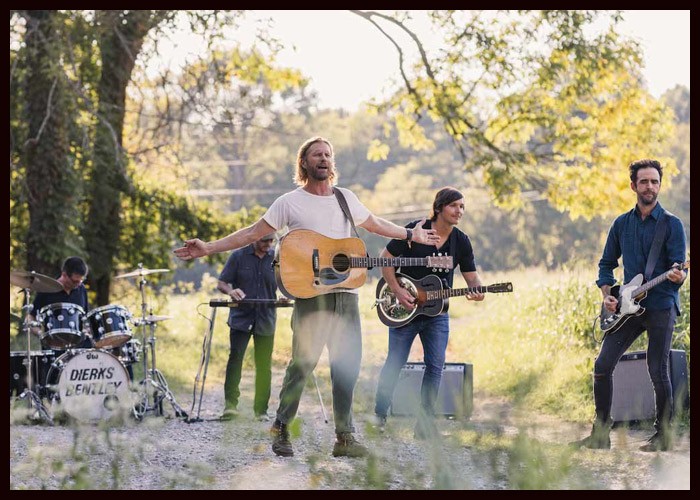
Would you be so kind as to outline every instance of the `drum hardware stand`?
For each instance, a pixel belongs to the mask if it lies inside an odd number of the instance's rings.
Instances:
[[[142,300],[141,308],[142,312],[141,322],[139,326],[142,330],[143,343],[142,348],[143,380],[140,381],[140,400],[134,408],[134,416],[139,420],[143,418],[147,412],[152,412],[157,416],[163,416],[162,402],[164,398],[171,403],[177,417],[187,418],[187,413],[180,407],[171,391],[163,374],[156,368],[155,337],[156,322],[147,320],[147,307],[145,293],[146,280],[144,275],[148,274],[140,262],[137,268],[144,273],[138,273],[141,277],[139,284]],[[151,368],[148,367],[148,350],[151,354]],[[150,327],[150,338],[146,337],[146,326]]]
[[[27,342],[27,356],[23,363],[25,365],[27,376],[27,386],[21,394],[16,398],[19,400],[26,399],[30,410],[35,409],[40,418],[44,420],[50,425],[54,426],[53,418],[47,409],[43,404],[40,397],[31,389],[34,387],[32,375],[31,356],[31,335],[30,331],[31,325],[28,319],[29,311],[33,308],[29,302],[30,288],[23,288],[22,291],[24,294],[24,304],[22,308],[24,315],[22,330],[26,334]]]
[[[211,318],[207,318],[209,322],[209,326],[204,335],[202,347],[202,354],[199,367],[195,379],[193,390],[193,400],[190,415],[194,415],[195,405],[197,405],[197,410],[196,417],[191,417],[185,420],[188,423],[201,422],[200,414],[206,378],[210,356],[212,339],[213,335],[216,315],[216,307],[211,307],[212,313]],[[202,377],[200,384],[200,376]],[[197,395],[199,390],[199,398]]]

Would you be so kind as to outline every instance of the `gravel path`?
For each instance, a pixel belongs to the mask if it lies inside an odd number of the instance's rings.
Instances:
[[[189,423],[175,416],[172,406],[165,401],[165,416],[147,415],[142,422],[130,420],[118,425],[61,424],[54,426],[13,422],[17,412],[10,411],[10,489],[114,489],[127,490],[194,489],[302,490],[309,489],[598,489],[690,489],[690,434],[683,434],[674,452],[644,453],[637,450],[650,431],[615,429],[612,434],[612,451],[571,451],[563,444],[586,434],[587,427],[550,418],[519,415],[507,402],[476,394],[474,412],[469,420],[439,420],[440,442],[417,441],[412,435],[413,418],[390,418],[386,434],[377,434],[367,421],[370,416],[356,411],[357,437],[373,451],[368,459],[333,458],[331,454],[334,438],[332,415],[326,424],[314,386],[304,391],[296,426],[291,430],[295,457],[281,458],[271,452],[268,431],[271,423],[253,420],[250,376],[242,381],[241,415],[234,421],[217,421],[223,402],[222,386],[206,387],[199,422]],[[282,372],[274,374],[271,410],[276,408]],[[192,394],[177,395],[178,404],[190,413]],[[327,390],[325,410],[330,413],[330,394]]]

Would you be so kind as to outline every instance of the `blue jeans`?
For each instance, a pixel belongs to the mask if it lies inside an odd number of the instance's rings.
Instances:
[[[328,348],[333,400],[333,414],[336,433],[354,432],[352,409],[354,390],[360,371],[362,352],[361,328],[358,294],[341,292],[322,295],[312,298],[295,300],[292,318],[292,358],[288,365],[279,397],[280,401],[277,413],[277,420],[285,424],[291,422],[296,414],[307,377],[312,373],[318,362],[324,347]]]
[[[449,336],[449,317],[447,312],[434,317],[419,316],[407,325],[397,328],[389,328],[389,345],[387,358],[380,374],[375,402],[375,414],[386,417],[401,370],[407,360],[414,340],[417,334],[423,344],[425,369],[421,389],[421,406],[424,412],[429,415],[434,415],[436,402],[445,360],[445,353]]]
[[[669,371],[669,359],[673,330],[676,318],[675,307],[664,310],[647,310],[642,315],[629,318],[616,332],[606,336],[594,365],[594,395],[596,411],[596,420],[605,423],[609,423],[612,403],[613,385],[613,372],[619,360],[632,343],[646,330],[648,334],[647,361],[648,371],[654,388],[656,407],[656,415],[655,428],[660,430],[669,424],[674,414],[672,389]]]

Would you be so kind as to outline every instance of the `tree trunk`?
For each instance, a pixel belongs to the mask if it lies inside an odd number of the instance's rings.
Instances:
[[[92,288],[96,291],[96,306],[109,304],[110,286],[121,233],[121,194],[128,191],[130,187],[126,171],[126,159],[122,149],[122,139],[125,111],[126,91],[136,59],[141,49],[144,38],[152,25],[152,11],[134,10],[130,11],[99,11],[97,17],[101,25],[100,47],[101,51],[102,71],[98,89],[98,121],[96,131],[91,182],[91,197],[88,218],[87,243],[92,271],[90,275]]]
[[[29,220],[27,239],[27,268],[52,277],[59,273],[62,259],[79,251],[75,231],[78,224],[77,207],[81,190],[77,173],[70,162],[68,126],[69,118],[65,101],[65,80],[59,65],[62,44],[57,40],[57,11],[36,10],[22,12],[27,22],[26,38],[27,71],[24,83],[26,95],[25,117],[28,124],[28,139],[25,144],[26,180]]]

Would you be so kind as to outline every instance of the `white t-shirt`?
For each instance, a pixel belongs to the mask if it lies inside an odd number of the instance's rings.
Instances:
[[[264,220],[277,231],[285,227],[290,231],[298,229],[312,230],[327,237],[336,239],[354,237],[350,223],[345,216],[335,195],[325,196],[320,196],[312,194],[299,187],[293,191],[286,193],[275,200],[263,216]],[[340,190],[344,195],[356,226],[360,225],[370,216],[370,212],[349,189],[335,187]]]

